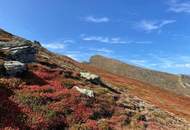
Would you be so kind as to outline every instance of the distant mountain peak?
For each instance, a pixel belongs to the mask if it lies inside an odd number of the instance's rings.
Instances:
[[[94,66],[112,73],[127,77],[141,81],[145,83],[148,83],[152,85],[174,92],[178,94],[186,95],[190,96],[190,87],[184,87],[183,83],[184,84],[187,86],[186,84],[190,85],[190,80],[189,76],[182,75],[178,75],[162,72],[157,71],[145,68],[139,67],[135,65],[128,64],[121,61],[110,58],[105,57],[100,55],[95,55],[90,58],[90,64]],[[179,81],[180,78],[180,83]]]

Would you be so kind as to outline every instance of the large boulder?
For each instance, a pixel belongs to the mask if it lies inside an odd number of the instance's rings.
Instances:
[[[76,90],[85,95],[90,97],[94,97],[94,92],[91,90],[79,88],[78,86],[74,86],[75,89],[76,87]]]
[[[19,61],[25,63],[33,62],[35,61],[36,53],[37,53],[36,49],[32,46],[21,46],[17,47],[11,47],[1,48],[1,51],[3,51],[5,56],[6,56],[7,59]]]
[[[97,84],[101,84],[101,80],[99,76],[94,74],[92,74],[88,72],[80,72],[80,76],[83,78],[84,78],[92,83]]]
[[[26,65],[25,64],[18,61],[5,61],[4,63],[4,67],[6,71],[6,74],[9,76],[15,76],[21,74],[26,71]]]

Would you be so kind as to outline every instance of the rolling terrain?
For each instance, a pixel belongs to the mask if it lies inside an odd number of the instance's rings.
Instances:
[[[30,41],[7,32],[1,29],[0,32],[0,129],[5,130],[70,130],[135,130],[186,130],[190,129],[190,98],[182,95],[178,95],[173,92],[153,86],[147,83],[125,76],[120,76],[95,67],[87,64],[80,63],[66,56],[63,56],[53,53],[42,47],[40,43],[36,41]],[[182,83],[187,82],[189,77],[183,76]]]
[[[163,72],[156,71],[132,65],[116,60],[97,55],[98,56],[95,56],[91,57],[89,64],[115,74],[128,77],[134,79],[150,84],[150,85],[159,87],[182,95],[190,96],[190,86],[189,81],[190,83],[190,77],[185,75],[176,75]]]

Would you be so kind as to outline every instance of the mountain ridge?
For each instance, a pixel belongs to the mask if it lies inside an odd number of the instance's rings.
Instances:
[[[190,87],[189,89],[188,85],[183,85],[183,87],[179,81],[184,81],[183,78],[186,77],[186,81],[188,78],[188,82],[190,79],[189,76],[183,75],[177,75],[164,72],[157,71],[149,69],[136,66],[125,63],[118,60],[113,59],[104,57],[99,55],[98,55],[90,57],[89,65],[90,64],[96,67],[106,70],[115,74],[119,74],[120,75],[125,76],[142,81],[150,84],[156,86],[172,91],[178,94],[181,94],[189,96],[190,94]],[[186,84],[185,82],[184,84]],[[188,84],[190,83],[186,83]]]
[[[103,70],[84,64],[82,64],[66,56],[62,56],[49,51],[45,48],[41,46],[39,42],[26,40],[26,39],[15,36],[11,34],[8,41],[6,40],[0,40],[0,129],[5,130],[26,129],[41,130],[57,130],[61,129],[78,130],[84,129],[87,130],[101,130],[105,129],[109,130],[130,129],[134,129],[141,130],[145,129],[149,130],[153,129],[157,130],[164,129],[168,130],[173,129],[178,129],[185,130],[190,128],[190,115],[188,105],[189,98],[185,97],[181,97],[166,91],[157,89],[148,91],[149,94],[159,92],[157,96],[161,99],[154,99],[151,94],[148,99],[143,96],[146,87],[148,88],[147,84],[138,81],[108,73]],[[0,37],[4,37],[4,32],[0,33]],[[165,99],[162,105],[159,101]],[[169,102],[172,106],[167,106]],[[176,104],[177,108],[172,107]],[[135,93],[135,91],[139,92],[141,93]],[[167,108],[162,107],[166,105]]]

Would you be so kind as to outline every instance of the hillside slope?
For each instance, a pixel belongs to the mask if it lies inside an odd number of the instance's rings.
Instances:
[[[112,59],[97,55],[90,58],[90,64],[97,67],[112,73],[138,80],[139,80],[143,82],[151,84],[151,85],[166,89],[167,90],[180,94],[190,96],[190,87],[189,83],[190,79],[188,76],[182,76],[166,73],[152,70],[139,67],[124,63],[120,61]]]
[[[100,74],[100,76],[93,74],[93,67],[84,65],[75,61],[68,57],[55,54],[42,47],[39,42],[34,41],[34,42],[21,38],[1,30],[0,34],[2,38],[0,41],[0,129],[5,130],[24,130],[28,129],[35,130],[68,130],[123,130],[131,129],[144,130],[144,129],[151,130],[153,129],[158,130],[168,130],[173,129],[188,130],[190,126],[188,118],[184,117],[177,113],[171,111],[169,112],[153,103],[140,98],[138,94],[136,95],[127,89],[130,84],[131,88],[136,89],[133,85],[128,83],[121,87],[121,76],[119,80],[113,80],[115,75],[108,73],[105,75]],[[4,40],[4,36],[6,36],[9,35],[9,40]],[[131,82],[140,87],[140,84],[133,81]],[[123,78],[124,81],[132,81],[127,79]],[[100,70],[99,72],[105,74],[105,72]],[[105,80],[106,76],[110,76]]]

